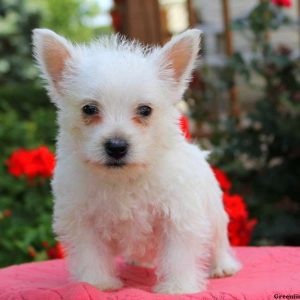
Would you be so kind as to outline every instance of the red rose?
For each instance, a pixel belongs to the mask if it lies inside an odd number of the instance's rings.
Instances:
[[[249,244],[255,224],[257,223],[257,219],[249,219],[248,211],[244,199],[239,195],[230,195],[227,193],[223,193],[223,199],[224,207],[230,219],[228,227],[228,231],[229,239],[232,245],[237,246],[245,246]]]
[[[55,163],[55,158],[52,152],[50,152],[48,148],[44,146],[40,146],[39,148],[31,150],[19,149],[13,152],[12,154],[6,162],[8,168],[8,172],[13,175],[17,177],[21,176],[25,176],[29,181],[36,177],[42,177],[46,178],[51,177],[54,169]]]
[[[8,168],[8,172],[13,175],[18,177],[24,174],[24,162],[28,160],[27,159],[28,155],[26,150],[20,149],[15,151],[14,151],[10,157],[7,161]]]
[[[38,166],[38,174],[43,177],[50,177],[52,176],[55,165],[55,159],[54,155],[50,152],[48,148],[44,146],[40,146],[40,147],[34,150],[32,150],[33,162],[34,165]]]
[[[248,213],[246,209],[246,206],[244,201],[240,195],[230,195],[226,193],[224,193],[223,196],[223,201],[227,212],[231,217],[233,219],[238,220],[248,218]]]
[[[228,233],[229,239],[231,244],[235,246],[244,246],[249,244],[251,239],[252,234],[254,227],[257,222],[257,219],[249,219],[249,215],[246,204],[242,196],[237,194],[231,195],[230,190],[232,186],[231,182],[223,171],[216,167],[212,166],[212,168],[219,183],[223,191],[223,202],[225,210],[229,216]]]
[[[58,243],[53,247],[52,247],[47,250],[47,254],[50,259],[53,259],[64,258],[65,254],[64,255],[64,250],[61,244],[59,243]]]
[[[292,5],[292,0],[272,0],[272,3],[278,6],[290,8],[289,7],[293,6]]]
[[[182,115],[180,118],[179,122],[180,126],[181,129],[186,139],[189,140],[191,139],[191,136],[189,128],[189,120],[186,116]]]
[[[232,184],[225,173],[221,170],[218,168],[214,166],[212,166],[212,169],[219,183],[222,190],[225,191],[229,191],[231,188]]]

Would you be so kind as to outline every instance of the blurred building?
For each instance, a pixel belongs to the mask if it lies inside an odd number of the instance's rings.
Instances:
[[[253,7],[260,1],[258,0],[246,0],[248,1],[234,0],[223,1],[217,0],[149,0],[145,1],[135,0],[115,0],[115,6],[119,12],[122,25],[119,29],[130,37],[139,39],[144,42],[153,43],[162,43],[172,35],[180,32],[190,27],[198,27],[203,30],[205,38],[205,54],[211,57],[212,62],[224,54],[225,50],[224,41],[224,13],[223,6],[226,1],[228,4],[230,21],[240,18],[248,14]],[[273,44],[279,44],[283,43],[293,49],[299,49],[299,36],[297,30],[293,30],[289,27],[280,29],[277,33],[272,33],[271,39]],[[233,49],[241,51],[249,49],[246,38],[237,32],[233,32]],[[294,5],[290,8],[285,10],[286,14],[294,20],[298,20],[298,8],[295,0]]]

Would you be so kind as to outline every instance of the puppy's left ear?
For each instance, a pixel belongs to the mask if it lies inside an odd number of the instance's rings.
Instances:
[[[43,76],[48,82],[48,87],[56,89],[54,90],[59,90],[59,84],[63,78],[67,63],[72,57],[73,53],[73,48],[72,44],[63,37],[50,30],[46,29],[33,29],[33,36],[34,56],[41,70]]]
[[[159,71],[161,79],[169,81],[178,89],[177,91],[179,92],[181,97],[187,86],[191,78],[192,72],[196,64],[196,60],[198,55],[200,44],[201,31],[197,29],[190,29],[174,37],[166,44],[159,50],[157,58],[159,65]]]

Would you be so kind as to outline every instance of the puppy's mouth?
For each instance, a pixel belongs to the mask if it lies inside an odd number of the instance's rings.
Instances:
[[[105,165],[106,167],[114,169],[112,168],[122,168],[126,166],[126,162],[125,162],[121,160],[112,160],[105,163]]]
[[[116,169],[120,169],[118,170],[125,169],[131,169],[133,168],[144,169],[148,166],[147,165],[146,163],[136,162],[130,162],[123,160],[118,160],[110,159],[103,162],[99,161],[86,160],[87,163],[95,167],[99,168],[112,169],[110,170]]]

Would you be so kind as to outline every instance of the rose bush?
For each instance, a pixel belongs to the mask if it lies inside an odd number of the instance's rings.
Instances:
[[[6,159],[3,162],[5,172],[2,177],[1,187],[0,222],[1,231],[0,242],[0,265],[7,265],[13,263],[20,263],[33,260],[43,260],[49,257],[49,250],[56,245],[51,228],[52,200],[50,189],[50,179],[52,175],[55,164],[55,158],[53,153],[45,146],[40,146],[33,149],[20,148],[12,151],[11,155]],[[42,245],[45,239],[49,246],[46,248]]]

